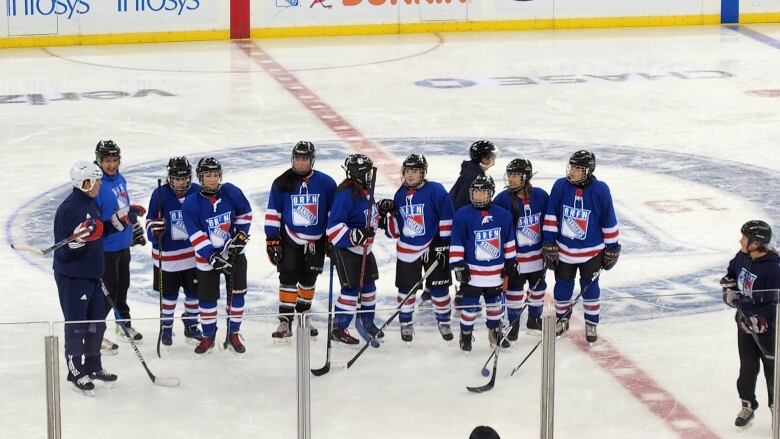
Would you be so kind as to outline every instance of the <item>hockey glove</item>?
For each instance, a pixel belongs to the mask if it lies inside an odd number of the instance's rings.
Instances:
[[[467,267],[462,265],[458,265],[453,268],[453,273],[454,271],[455,278],[459,283],[464,284],[468,283],[470,280],[470,276],[469,271]]]
[[[389,199],[383,199],[378,202],[378,206],[379,212],[381,216],[385,216],[388,214],[394,214],[396,211],[395,205],[393,200]]]
[[[736,294],[736,280],[725,276],[720,280],[720,284],[722,287],[722,298],[724,303],[730,307],[736,308],[737,299]]]
[[[244,231],[239,231],[231,240],[228,246],[228,253],[229,257],[234,257],[244,253],[246,245],[248,241],[249,237]]]
[[[129,216],[128,217],[130,210],[129,206],[125,206],[116,210],[110,218],[110,221],[113,227],[118,231],[123,231],[127,225],[131,223]]]
[[[350,230],[350,240],[353,246],[363,246],[368,245],[371,241],[375,234],[374,228],[366,227],[364,228],[356,228]]]
[[[146,243],[146,241],[144,229],[140,221],[136,221],[133,225],[133,233],[131,246],[135,246],[137,245],[144,246]]]
[[[158,237],[164,233],[165,229],[165,219],[156,219],[150,221],[148,226],[153,236]]]
[[[514,272],[517,273],[517,263],[515,259],[508,261],[505,262],[504,267],[502,270],[501,277],[509,277],[513,271]]]
[[[429,257],[433,256],[438,262],[439,267],[447,267],[449,260],[449,246],[444,244],[438,244],[429,248],[429,250],[426,254],[426,262]]]
[[[68,243],[69,248],[76,249],[84,246],[86,242],[97,240],[103,235],[103,223],[99,220],[93,218],[89,218],[80,223],[74,228],[72,236],[73,240]]]
[[[128,215],[131,223],[137,223],[138,217],[142,217],[146,215],[146,210],[143,206],[139,205],[130,205]]]
[[[747,317],[748,316],[741,318],[739,322],[743,330],[747,333],[751,333],[760,334],[765,333],[768,329],[768,324],[764,317],[760,316],[753,316]]]
[[[616,264],[618,260],[621,251],[621,247],[619,244],[612,248],[605,248],[603,251],[602,268],[605,270],[609,270],[613,268]]]
[[[215,271],[221,272],[227,275],[231,275],[233,266],[218,253],[213,253],[209,258],[209,263]]]
[[[545,263],[546,268],[554,268],[558,261],[558,256],[559,248],[556,243],[550,243],[544,242],[542,246],[542,251]]]
[[[266,249],[269,260],[275,267],[282,261],[283,257],[283,248],[279,239],[277,238],[267,238],[266,243]]]

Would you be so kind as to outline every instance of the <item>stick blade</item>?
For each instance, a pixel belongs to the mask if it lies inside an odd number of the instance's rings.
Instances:
[[[495,379],[491,379],[488,383],[482,386],[472,387],[466,387],[468,391],[469,391],[473,393],[483,393],[489,391],[493,389],[495,383]]]
[[[45,253],[41,250],[37,248],[24,244],[16,244],[12,243],[11,248],[18,251],[24,251],[32,253],[39,255],[44,255]]]
[[[330,371],[330,363],[326,363],[322,368],[316,369],[312,369],[311,372],[314,376],[322,376],[326,374]]]
[[[159,386],[166,387],[178,387],[180,384],[180,379],[176,377],[161,377],[159,376],[154,378],[154,384]]]

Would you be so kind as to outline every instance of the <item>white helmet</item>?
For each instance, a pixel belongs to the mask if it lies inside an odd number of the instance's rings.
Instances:
[[[103,175],[102,171],[96,163],[85,161],[78,161],[72,168],[70,172],[70,178],[73,186],[83,191],[87,192],[93,188],[96,181],[101,179]],[[89,189],[84,189],[82,188],[84,180],[89,180],[91,184]]]

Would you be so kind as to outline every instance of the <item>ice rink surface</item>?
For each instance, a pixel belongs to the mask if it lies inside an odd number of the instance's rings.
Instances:
[[[340,164],[349,152],[366,152],[379,166],[377,198],[390,197],[400,183],[400,161],[410,152],[423,152],[429,159],[429,178],[450,187],[473,140],[492,139],[500,149],[496,166],[489,171],[502,188],[504,167],[514,157],[526,157],[534,163],[534,184],[547,190],[563,174],[569,154],[584,147],[597,155],[596,176],[610,184],[621,228],[622,256],[616,268],[602,275],[602,321],[596,346],[585,346],[579,305],[572,333],[557,343],[556,438],[754,438],[771,436],[763,376],[758,381],[759,410],[751,427],[739,433],[732,423],[738,409],[736,331],[731,312],[721,303],[718,282],[738,246],[740,224],[758,218],[779,226],[775,190],[779,186],[780,96],[780,24],[743,27],[698,27],[421,35],[0,50],[0,145],[5,171],[0,176],[4,201],[0,207],[5,242],[0,248],[1,321],[0,328],[0,436],[10,438],[44,437],[46,416],[42,336],[63,332],[62,320],[50,260],[11,250],[11,242],[51,246],[53,211],[68,191],[68,171],[75,161],[91,159],[98,139],[114,139],[122,149],[122,168],[134,203],[146,204],[170,156],[187,155],[193,163],[205,155],[215,155],[223,164],[225,180],[241,186],[253,205],[254,219],[248,252],[250,285],[243,328],[248,352],[242,359],[224,350],[199,361],[179,336],[159,360],[154,351],[159,300],[153,292],[149,248],[133,248],[130,302],[136,326],[145,336],[142,351],[154,373],[182,378],[180,389],[152,387],[127,344],[116,357],[104,358],[104,366],[120,376],[118,386],[88,399],[62,388],[63,438],[291,438],[296,432],[295,345],[273,345],[270,334],[276,325],[277,280],[264,252],[263,218],[270,182],[289,165],[289,149],[296,140],[312,140],[318,148],[316,167],[341,180]],[[430,308],[415,313],[416,339],[409,348],[401,342],[397,325],[391,325],[382,348],[369,350],[351,370],[339,369],[355,352],[334,348],[334,369],[325,377],[312,377],[313,438],[465,438],[475,425],[490,424],[506,439],[539,436],[540,358],[538,351],[512,378],[508,375],[539,339],[525,333],[500,359],[495,390],[472,395],[464,388],[485,383],[479,369],[489,354],[483,319],[475,326],[475,350],[467,357],[438,337]],[[375,250],[380,267],[380,309],[394,308],[394,243],[381,238]],[[324,329],[328,302],[328,270],[318,281],[314,324]],[[325,336],[311,344],[312,368],[324,362]],[[393,312],[380,311],[376,319],[381,322]]]

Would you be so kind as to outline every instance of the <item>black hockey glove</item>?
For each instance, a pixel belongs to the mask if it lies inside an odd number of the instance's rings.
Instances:
[[[364,246],[368,244],[371,239],[375,236],[375,232],[373,228],[366,227],[364,228],[356,228],[350,230],[350,240],[353,246]]]
[[[244,253],[246,245],[250,236],[240,230],[231,240],[228,246],[228,253],[229,257],[234,257]]]
[[[725,304],[732,308],[736,308],[737,298],[736,284],[736,280],[725,275],[720,281],[720,285],[722,286],[722,299]]]
[[[283,248],[279,239],[277,238],[267,238],[266,243],[266,249],[269,260],[275,267],[282,261],[283,257]]]
[[[449,245],[441,243],[437,243],[431,247],[426,255],[427,258],[434,257],[438,262],[439,267],[447,267],[449,262]]]
[[[505,262],[504,267],[502,270],[501,277],[509,277],[513,271],[514,272],[517,273],[517,264],[516,260],[513,259],[513,260]]]
[[[469,271],[467,267],[463,265],[458,265],[453,268],[455,278],[459,283],[464,284],[468,283],[470,280],[470,275]]]
[[[748,317],[740,318],[739,322],[743,329],[746,333],[750,333],[761,334],[767,331],[769,326],[765,318],[761,316],[752,316]]]
[[[133,225],[132,236],[132,241],[131,246],[137,246],[135,245],[146,246],[146,241],[145,232],[143,226],[140,221],[136,221]]]
[[[542,246],[542,251],[545,263],[546,268],[554,268],[558,261],[558,256],[559,248],[556,243],[550,243],[544,242]]]
[[[215,271],[221,272],[227,275],[231,275],[233,266],[218,253],[216,252],[209,257],[209,263]]]
[[[612,248],[605,248],[603,251],[602,268],[605,270],[609,270],[613,268],[616,264],[620,255],[621,250],[621,246],[619,244]]]
[[[385,216],[388,214],[392,214],[396,213],[396,209],[394,201],[390,199],[383,199],[378,202],[378,206],[379,212],[381,216]]]

